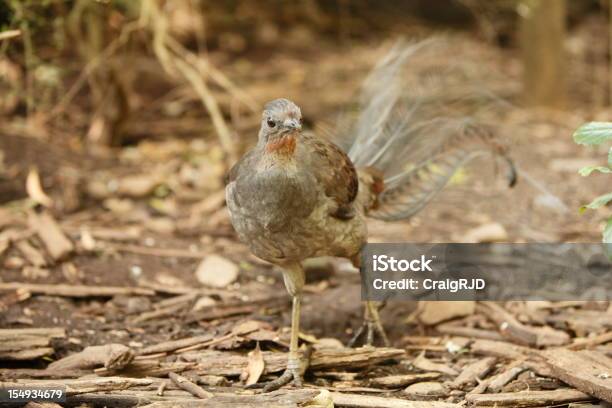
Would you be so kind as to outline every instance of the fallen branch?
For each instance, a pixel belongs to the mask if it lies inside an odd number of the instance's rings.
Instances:
[[[520,322],[504,309],[500,306],[492,302],[479,302],[477,305],[477,311],[486,315],[492,321],[498,325],[501,335],[509,340],[519,344],[537,347],[548,346],[559,346],[569,343],[570,339],[569,335],[562,331],[553,329],[547,326],[541,327],[532,327],[525,325]]]
[[[205,334],[207,335],[198,336],[176,340],[169,341],[153,345],[137,350],[136,355],[146,355],[150,354],[163,353],[172,351],[207,342],[213,339],[213,336],[210,334]]]
[[[198,399],[183,390],[167,390],[162,398],[156,394],[156,390],[146,391],[135,390],[124,393],[120,391],[109,394],[83,394],[72,397],[68,397],[67,401],[71,405],[87,403],[96,406],[126,407],[137,406],[151,408],[216,408],[220,407],[235,408],[259,408],[263,407],[276,408],[294,408],[300,406],[314,406],[309,404],[313,402],[321,392],[319,390],[305,389],[292,390],[288,389],[282,389],[277,391],[263,394],[245,395],[237,395],[233,393],[216,393],[213,397],[206,399]]]
[[[412,374],[394,375],[374,378],[368,382],[370,385],[375,387],[390,388],[401,388],[414,383],[425,381],[430,381],[439,378],[442,374],[433,372],[435,373]]]
[[[199,398],[203,399],[207,399],[213,397],[214,395],[200,387],[196,384],[190,381],[186,378],[179,375],[175,373],[169,373],[169,378],[180,388],[186,391]]]
[[[402,399],[355,394],[348,394],[337,392],[332,392],[331,396],[335,405],[337,406],[359,408],[458,408],[459,405],[450,403],[433,401],[410,401]]]
[[[66,334],[64,328],[39,328],[35,329],[0,329],[0,360],[32,360],[52,354],[54,350],[51,346],[51,340],[55,338],[65,338]]]
[[[153,380],[149,379],[118,377],[95,377],[91,378],[85,378],[70,380],[63,380],[60,382],[53,380],[31,380],[11,382],[6,382],[1,385],[8,388],[17,386],[24,387],[38,387],[42,386],[50,388],[65,388],[67,396],[85,393],[104,392],[122,390],[137,386],[148,386],[153,384]]]
[[[314,350],[310,359],[309,369],[315,370],[332,369],[337,370],[345,367],[356,368],[374,365],[387,360],[405,358],[405,350],[390,348],[373,348],[363,347],[358,349],[344,348],[334,348]],[[248,356],[234,353],[211,351],[192,353],[184,353],[182,356],[184,360],[197,363],[193,370],[200,374],[226,376],[239,376],[248,365]],[[265,364],[264,374],[278,372],[286,369],[287,353],[262,352]]]
[[[177,362],[173,362],[167,363],[154,360],[136,360],[131,363],[120,370],[111,370],[104,368],[100,368],[93,371],[98,375],[105,376],[118,375],[140,377],[163,377],[172,372],[181,372],[193,369],[196,365],[195,363]]]
[[[68,285],[32,284],[17,282],[8,282],[6,283],[0,283],[0,291],[8,291],[21,289],[36,294],[40,294],[53,296],[76,297],[112,297],[118,295],[135,295],[152,296],[156,292],[150,289],[134,287],[114,287],[100,286]]]
[[[51,216],[51,215],[45,212],[40,214],[35,213],[31,213],[28,218],[28,222],[30,227],[38,236],[43,243],[49,254],[55,261],[63,259],[74,250],[74,245],[65,235],[56,221]]]
[[[0,41],[7,40],[13,38],[15,38],[21,35],[21,30],[5,30],[7,31],[0,32]]]
[[[36,248],[26,240],[22,240],[15,242],[15,246],[27,260],[31,265],[38,267],[43,267],[49,265],[43,254]]]
[[[134,353],[131,348],[121,344],[107,344],[109,345],[93,346],[87,347],[80,352],[68,356],[52,363],[46,368],[49,370],[81,370],[94,368],[99,366],[103,366],[109,370],[116,369],[120,369],[124,367],[132,361],[134,357]]]
[[[612,360],[602,354],[591,351],[572,351],[564,349],[556,349],[554,350],[548,350],[542,353],[546,361],[552,372],[553,376],[579,390],[609,402],[612,402],[612,377],[610,374],[612,371]]]
[[[480,359],[464,368],[462,372],[450,384],[451,387],[456,389],[461,388],[466,385],[470,385],[476,383],[492,370],[497,360],[495,357],[485,357],[487,358]]]
[[[105,246],[119,252],[125,252],[143,255],[162,257],[180,258],[197,259],[201,259],[211,254],[209,252],[203,251],[193,251],[188,249],[172,248],[159,248],[135,245],[127,244],[120,244],[110,243],[106,242]]]
[[[487,389],[493,393],[497,393],[501,391],[505,385],[509,383],[513,380],[520,374],[526,370],[527,368],[522,361],[511,366],[504,371],[497,375],[491,378],[491,380],[489,381]]]
[[[512,360],[520,359],[526,357],[537,356],[537,350],[533,350],[526,347],[513,344],[507,342],[487,340],[476,340],[470,345],[470,349],[473,353],[477,354],[500,357]]]
[[[31,297],[31,294],[28,290],[19,289],[14,292],[1,296],[0,297],[0,312],[7,310],[11,305],[16,304],[25,300]]]
[[[568,349],[575,350],[579,350],[588,348],[602,344],[607,343],[612,341],[612,330],[607,332],[593,337],[577,339],[571,344],[567,346]]]
[[[552,406],[562,405],[567,403],[592,400],[593,398],[582,392],[572,389],[567,388],[550,391],[528,391],[513,393],[483,394],[474,394],[466,396],[466,400],[476,406],[499,407],[503,406],[514,407],[529,407]]]

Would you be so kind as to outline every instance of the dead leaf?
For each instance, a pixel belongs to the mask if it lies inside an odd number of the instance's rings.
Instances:
[[[192,311],[198,311],[206,307],[212,306],[217,303],[214,299],[208,296],[201,296],[195,303],[192,309]]]
[[[123,196],[132,197],[144,197],[150,195],[153,191],[160,183],[159,177],[146,174],[127,176],[119,180],[118,183],[117,193]]]
[[[323,388],[318,395],[311,401],[310,401],[303,407],[308,408],[334,408],[334,403],[331,395],[329,391]]]
[[[463,242],[469,243],[490,242],[495,242],[506,241],[508,238],[508,234],[504,226],[498,223],[487,223],[480,226],[467,231],[463,237]]]
[[[196,271],[196,277],[202,284],[218,288],[222,288],[233,282],[237,279],[239,267],[227,259],[217,255],[210,255],[201,262]]]
[[[255,331],[261,328],[265,328],[270,325],[268,325],[263,322],[258,321],[254,320],[248,320],[238,324],[232,328],[231,332],[235,335],[242,335],[250,333]]]
[[[417,368],[424,371],[428,372],[433,371],[438,372],[452,376],[456,376],[460,373],[453,368],[445,364],[437,363],[430,360],[425,357],[423,351],[416,359],[412,361],[412,365]]]
[[[264,370],[265,365],[262,352],[259,346],[259,342],[257,342],[256,347],[253,351],[249,352],[248,356],[249,357],[247,370],[248,376],[246,381],[246,385],[251,385],[257,383]]]
[[[46,207],[51,207],[53,203],[52,199],[45,193],[42,187],[39,174],[37,168],[33,167],[30,170],[27,176],[26,183],[26,189],[27,193],[31,200],[37,203]]]
[[[96,241],[91,232],[86,228],[82,228],[80,234],[80,242],[83,249],[87,251],[93,251],[96,247]]]
[[[475,301],[442,301],[430,302],[424,301],[419,303],[419,308],[420,312],[418,318],[423,324],[432,325],[455,318],[471,315],[474,313],[475,307]]]

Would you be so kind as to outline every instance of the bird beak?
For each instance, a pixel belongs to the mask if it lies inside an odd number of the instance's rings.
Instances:
[[[299,121],[300,120],[289,118],[291,119],[287,119],[283,122],[283,126],[289,129],[295,130],[299,130],[301,129],[301,125]]]

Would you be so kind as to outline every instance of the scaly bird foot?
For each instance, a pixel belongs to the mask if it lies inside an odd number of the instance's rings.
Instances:
[[[301,375],[298,368],[290,368],[288,367],[281,376],[274,380],[264,384],[263,391],[265,393],[277,390],[283,386],[289,384],[293,379],[293,385],[297,387],[302,387],[303,383],[302,380]]]
[[[295,387],[303,387],[303,382],[302,377],[308,366],[312,350],[309,346],[302,355],[290,356],[289,357],[286,369],[281,376],[276,379],[266,383],[260,383],[249,386],[246,388],[263,388],[263,392],[269,392],[274,391],[292,382]]]
[[[381,339],[384,346],[386,347],[390,346],[390,342],[382,325],[378,311],[384,307],[384,303],[380,306],[372,302],[367,301],[365,307],[364,320],[362,324],[348,343],[348,347],[354,347],[357,341],[366,330],[366,340],[365,345],[369,346],[373,346],[375,334]]]

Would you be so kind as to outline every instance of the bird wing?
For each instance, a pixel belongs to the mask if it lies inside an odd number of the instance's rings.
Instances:
[[[338,208],[330,214],[336,218],[345,219],[349,219],[353,217],[353,208],[352,204],[357,195],[359,186],[358,175],[352,162],[345,152],[333,143],[329,141],[315,136],[311,134],[303,134],[301,138],[303,142],[308,148],[312,162],[312,171],[318,183],[323,186],[325,194],[336,202]]]
[[[255,150],[250,150],[234,164],[225,177],[224,180],[225,185],[226,185],[234,181],[238,178],[243,167],[248,168],[250,167],[250,163],[256,160]]]

